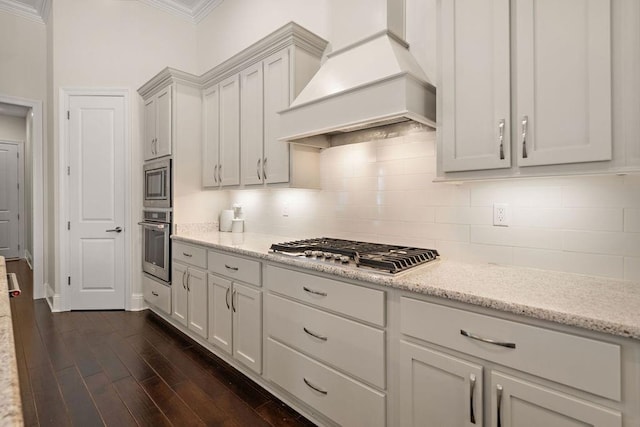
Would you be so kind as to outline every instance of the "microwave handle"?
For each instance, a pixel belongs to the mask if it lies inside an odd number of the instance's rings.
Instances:
[[[154,227],[160,230],[162,230],[168,225],[166,224],[149,222],[138,222],[139,225],[150,227]]]

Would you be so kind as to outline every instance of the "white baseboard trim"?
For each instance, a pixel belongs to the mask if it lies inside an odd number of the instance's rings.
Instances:
[[[139,311],[144,310],[148,308],[146,302],[145,302],[143,294],[133,294],[131,297],[129,306],[128,311]]]
[[[48,282],[44,284],[45,290],[45,298],[52,312],[56,312],[67,311],[62,308],[63,304],[62,298],[58,293],[57,295]]]
[[[33,270],[33,258],[31,254],[27,249],[24,253],[25,259],[30,269]]]

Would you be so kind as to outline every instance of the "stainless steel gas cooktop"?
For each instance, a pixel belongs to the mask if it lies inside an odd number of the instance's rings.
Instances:
[[[340,264],[354,264],[358,267],[365,267],[388,273],[395,274],[434,260],[439,256],[437,250],[355,241],[323,237],[280,243],[271,245],[271,251],[294,256],[303,256],[311,260],[329,262]]]

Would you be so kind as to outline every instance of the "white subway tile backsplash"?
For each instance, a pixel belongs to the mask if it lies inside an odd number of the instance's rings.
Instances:
[[[624,232],[640,232],[640,208],[624,208]],[[640,193],[640,188],[638,190]]]
[[[435,132],[431,131],[390,139],[328,148],[321,151],[322,190],[259,189],[210,192],[212,196],[243,205],[246,230],[295,237],[329,236],[435,248],[446,258],[475,262],[508,264],[640,281],[640,175],[515,179],[457,184],[436,183]],[[511,210],[511,224],[505,228],[492,226],[494,203],[508,203]],[[282,206],[287,203],[290,216],[282,217]]]
[[[640,282],[640,257],[626,257],[624,260],[624,278],[627,280],[631,280]]]
[[[563,228],[567,229],[582,230],[605,231],[622,231],[624,226],[623,217],[623,208],[574,208],[572,209],[563,209]]]

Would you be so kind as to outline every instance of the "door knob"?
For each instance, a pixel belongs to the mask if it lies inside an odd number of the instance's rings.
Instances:
[[[105,231],[108,232],[114,232],[119,233],[123,231],[124,230],[120,227],[116,227],[115,229],[109,229]]]

